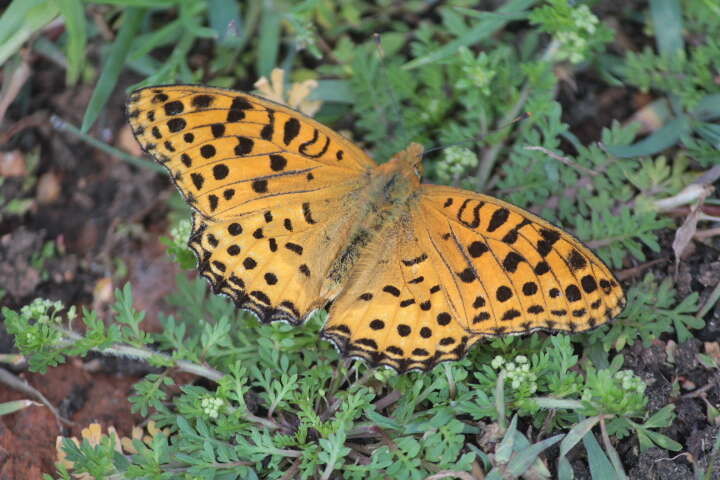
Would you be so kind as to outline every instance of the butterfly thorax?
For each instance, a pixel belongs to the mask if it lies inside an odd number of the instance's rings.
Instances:
[[[331,298],[340,291],[351,273],[352,268],[375,242],[397,234],[405,229],[408,215],[419,198],[419,189],[422,172],[422,146],[414,143],[395,155],[387,162],[374,168],[367,173],[368,185],[358,193],[363,198],[357,204],[362,205],[357,213],[356,222],[350,233],[347,245],[337,256],[331,265],[323,290]]]

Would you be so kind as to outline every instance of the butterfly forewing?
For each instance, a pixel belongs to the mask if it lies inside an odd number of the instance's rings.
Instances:
[[[469,331],[482,334],[503,334],[524,333],[537,329],[580,331],[596,327],[617,315],[625,304],[622,288],[604,263],[574,237],[533,214],[495,198],[449,187],[424,185],[422,208],[426,224],[434,226],[427,229],[427,235],[445,267],[442,271],[444,282],[456,286],[448,290],[464,313],[465,326]]]
[[[143,148],[168,169],[178,188],[195,211],[193,230],[189,244],[198,256],[200,272],[209,279],[215,291],[229,294],[240,307],[253,311],[265,321],[282,320],[298,323],[313,309],[323,306],[327,299],[321,296],[320,287],[332,256],[340,249],[352,224],[352,215],[336,218],[338,211],[352,206],[357,199],[353,192],[362,186],[364,172],[375,164],[362,151],[328,128],[286,107],[243,93],[205,87],[178,85],[146,88],[133,93],[127,108],[133,132]]]

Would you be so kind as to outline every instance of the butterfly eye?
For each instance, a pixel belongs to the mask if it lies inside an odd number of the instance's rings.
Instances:
[[[422,169],[417,166],[421,164],[416,164],[414,167],[414,171],[420,182],[422,183],[423,179]]]

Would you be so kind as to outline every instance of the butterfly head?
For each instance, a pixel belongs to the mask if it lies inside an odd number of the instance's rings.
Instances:
[[[424,149],[422,145],[417,143],[411,143],[409,146],[392,157],[391,162],[397,162],[399,169],[408,177],[410,177],[413,182],[418,184],[422,181],[423,171],[422,158]]]

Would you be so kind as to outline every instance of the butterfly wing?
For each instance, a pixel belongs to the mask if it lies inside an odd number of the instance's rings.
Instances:
[[[463,312],[465,329],[485,335],[525,333],[539,329],[575,332],[591,329],[617,316],[625,305],[625,298],[621,286],[607,266],[594,254],[573,236],[531,213],[495,198],[449,187],[425,185],[420,208],[429,228],[426,233],[446,267],[442,272],[444,281],[454,286],[447,291]]]
[[[366,359],[369,363],[389,366],[400,371],[429,369],[442,361],[459,359],[481,336],[526,333],[541,329],[577,332],[595,327],[618,315],[626,302],[621,287],[608,268],[574,237],[529,212],[494,198],[450,187],[423,185],[421,199],[402,222],[371,249],[370,259],[349,282],[348,287],[333,303],[323,334],[345,354]]]
[[[465,328],[462,311],[449,294],[450,287],[442,276],[442,258],[437,255],[424,230],[424,220],[413,215],[384,231],[363,256],[345,290],[334,300],[321,336],[330,341],[345,355],[365,359],[369,364],[387,366],[401,372],[412,370],[429,370],[440,362],[460,359],[480,336]]]
[[[132,129],[141,146],[168,170],[176,185],[193,209],[193,231],[188,245],[197,253],[200,273],[209,280],[215,291],[230,295],[239,307],[251,310],[264,321],[283,320],[298,324],[311,311],[327,301],[320,296],[320,285],[334,253],[339,250],[352,223],[351,214],[338,218],[337,212],[345,210],[352,212],[356,199],[354,192],[361,188],[368,169],[376,165],[361,150],[332,130],[289,108],[240,92],[199,86],[175,85],[145,88],[132,93],[127,108]]]

